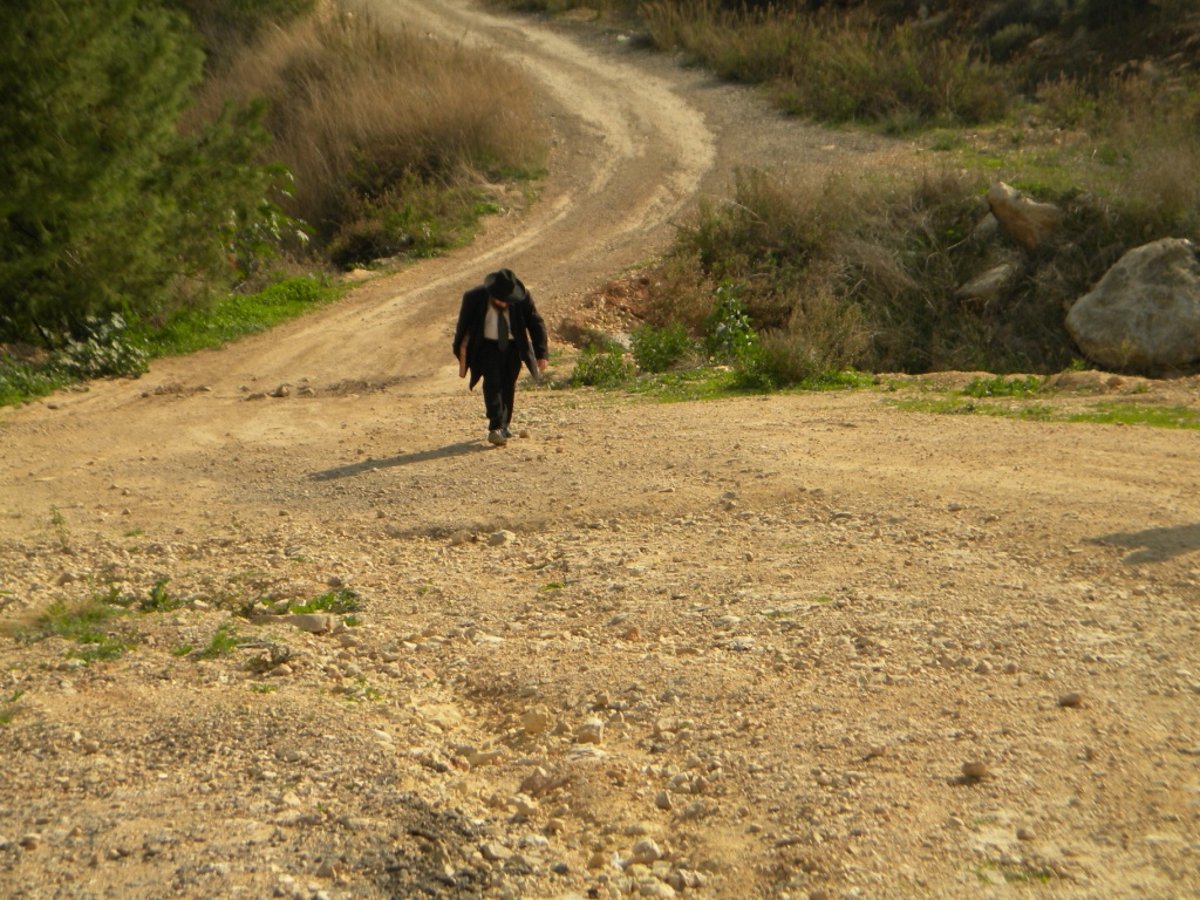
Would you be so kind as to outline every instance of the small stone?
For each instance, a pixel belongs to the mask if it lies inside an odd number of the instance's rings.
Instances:
[[[662,851],[652,839],[645,838],[640,840],[633,846],[631,860],[636,863],[646,864],[654,862],[662,857]]]
[[[513,855],[511,850],[496,842],[490,842],[481,845],[480,851],[485,859],[492,862],[503,861],[510,859]]]
[[[1062,694],[1058,699],[1058,706],[1066,708],[1073,708],[1080,707],[1083,703],[1083,695],[1079,692],[1072,691]]]
[[[1034,830],[1028,827],[1019,827],[1016,833],[1018,839],[1022,841],[1033,841],[1036,837]]]
[[[979,780],[989,776],[989,770],[986,764],[980,761],[969,761],[962,764],[962,774],[967,778],[973,780]]]
[[[290,615],[285,618],[286,622],[303,631],[315,634],[321,634],[330,631],[333,626],[333,617],[326,614],[299,613]]]
[[[604,721],[594,718],[586,721],[578,727],[575,734],[575,738],[578,743],[585,743],[598,744],[602,742],[604,727]]]
[[[488,540],[488,545],[494,547],[507,545],[516,541],[516,534],[508,530],[500,530],[489,535]]]
[[[666,791],[661,791],[656,795],[655,802],[656,807],[661,810],[668,811],[672,809],[673,805],[670,794]]]
[[[41,841],[41,835],[34,833],[30,833],[25,835],[20,839],[19,844],[24,850],[33,850],[39,848]]]
[[[525,711],[520,718],[521,727],[526,734],[533,736],[547,732],[553,725],[553,720],[546,708],[539,706]]]

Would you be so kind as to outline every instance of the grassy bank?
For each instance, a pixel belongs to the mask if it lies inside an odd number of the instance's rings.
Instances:
[[[161,324],[129,326],[122,320],[95,323],[94,331],[88,338],[69,342],[63,349],[50,353],[30,347],[10,347],[0,354],[0,406],[20,404],[92,379],[118,376],[135,377],[145,371],[152,359],[185,354],[222,345],[249,334],[257,333],[339,298],[344,289],[321,278],[292,277],[253,293],[234,293],[204,308],[182,308]]]

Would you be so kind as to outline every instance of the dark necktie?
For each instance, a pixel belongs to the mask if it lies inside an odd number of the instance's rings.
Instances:
[[[509,327],[507,318],[504,312],[498,312],[498,320],[497,324],[498,332],[498,344],[501,352],[506,352],[509,340]]]

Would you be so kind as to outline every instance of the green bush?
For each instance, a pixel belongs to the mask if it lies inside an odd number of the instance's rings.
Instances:
[[[53,364],[74,381],[108,377],[137,376],[147,372],[150,355],[141,344],[131,336],[123,317],[114,313],[107,321],[89,317],[84,324],[86,335],[80,339],[70,339],[54,357]]]
[[[674,323],[661,329],[648,324],[641,326],[632,333],[631,340],[633,356],[639,370],[646,372],[657,373],[668,371],[695,350],[693,343],[682,323]]]
[[[635,375],[634,366],[619,346],[612,345],[604,348],[587,347],[582,351],[569,381],[573,386],[618,387],[630,381]]]
[[[705,350],[712,359],[722,362],[736,362],[756,350],[758,343],[758,337],[745,306],[739,296],[737,287],[730,283],[724,283],[716,290],[716,305],[706,321],[704,341]]]
[[[215,117],[211,126],[184,131],[180,126],[201,76],[202,54],[187,20],[155,3],[126,0],[64,0],[50,5],[34,0],[13,0],[6,6],[6,27],[0,31],[0,209],[0,293],[6,304],[0,319],[0,340],[36,342],[50,348],[87,337],[89,319],[106,319],[116,312],[132,321],[159,313],[177,284],[236,277],[229,259],[244,231],[258,227],[279,174],[254,162],[266,136],[257,123],[262,111],[249,108]]]

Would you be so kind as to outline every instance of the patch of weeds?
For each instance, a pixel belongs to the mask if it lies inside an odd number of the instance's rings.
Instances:
[[[1154,406],[1134,404],[1113,403],[1098,405],[1094,411],[1074,414],[1067,417],[1067,421],[1101,424],[1132,425],[1177,429],[1200,429],[1200,411],[1186,407],[1170,406]]]
[[[819,604],[826,604],[834,602],[834,598],[830,596],[826,595],[820,595],[813,598],[813,602]]]
[[[18,639],[34,641],[56,636],[80,644],[80,649],[71,651],[68,655],[86,662],[116,659],[133,645],[132,641],[117,635],[104,627],[113,620],[125,614],[124,610],[96,599],[74,603],[59,601],[51,604],[37,620],[32,628],[18,633]]]
[[[133,538],[142,536],[145,530],[139,527],[136,527],[124,532],[124,537],[129,538]]]
[[[358,627],[362,625],[362,621],[357,615],[346,615],[341,622],[347,627]]]
[[[662,373],[672,368],[695,350],[695,346],[681,323],[675,323],[660,329],[646,323],[631,334],[631,347],[637,367],[644,372]]]
[[[324,612],[334,614],[342,614],[353,613],[362,611],[361,599],[356,592],[348,588],[340,588],[321,595],[303,604],[289,604],[288,608],[290,612],[299,614]]]
[[[166,588],[169,579],[164,578],[158,580],[151,589],[149,595],[138,604],[138,609],[143,612],[164,612],[176,610],[183,606],[185,602],[182,598],[170,595]]]
[[[987,397],[1004,397],[1027,396],[1040,390],[1044,383],[1043,379],[1037,376],[1031,375],[1026,377],[1006,378],[1002,375],[991,378],[976,378],[961,390],[964,395],[978,398]]]
[[[934,134],[930,140],[929,149],[935,152],[946,152],[956,150],[965,146],[966,142],[961,133],[957,131],[942,130]]]
[[[160,578],[153,586],[147,596],[139,600],[135,594],[119,594],[115,586],[109,588],[107,594],[103,597],[101,602],[128,610],[134,608],[143,613],[168,612],[178,609],[185,605],[186,601],[179,597],[172,596],[167,590],[168,578]]]
[[[368,683],[365,678],[359,677],[351,684],[342,684],[334,688],[334,692],[341,695],[350,702],[369,702],[381,699],[383,695],[381,691]]]
[[[1048,868],[1008,863],[989,863],[983,864],[976,872],[977,877],[982,883],[992,884],[994,880],[989,873],[998,873],[1006,883],[1015,884],[1036,882],[1041,883],[1049,882],[1055,877],[1055,873]]]
[[[724,398],[740,392],[735,389],[739,377],[732,369],[725,367],[705,367],[643,376],[624,386],[629,392],[662,402],[682,402]]]
[[[50,510],[50,525],[60,545],[64,550],[70,547],[70,534],[66,519],[57,507],[51,505]]]
[[[239,645],[240,640],[232,624],[226,623],[218,628],[207,646],[198,651],[194,654],[197,659],[211,659],[230,654]]]
[[[263,694],[268,694],[276,692],[279,688],[275,685],[266,684],[260,683],[251,683],[249,686],[250,690],[256,693]]]
[[[539,590],[543,592],[550,592],[563,590],[567,585],[563,582],[551,582],[542,586]]]
[[[176,657],[185,657],[191,654],[194,650],[194,646],[186,643],[177,646],[171,650],[171,654]]]
[[[794,385],[793,390],[801,391],[858,390],[876,387],[878,383],[876,376],[869,373],[862,372],[851,370],[823,372],[803,379]],[[887,389],[896,390],[894,384]]]
[[[1031,421],[1098,424],[1200,430],[1200,411],[1186,407],[1141,405],[1129,403],[1099,404],[1091,411],[1070,413],[1057,410],[1048,404],[1026,404],[1013,406],[978,402],[974,399],[943,398],[939,399],[910,399],[885,401],[902,411],[949,415],[982,415]]]
[[[624,386],[633,379],[635,371],[634,363],[627,358],[622,348],[618,345],[612,345],[603,349],[589,346],[583,350],[569,379],[570,387],[587,386],[609,388]]]
[[[17,689],[0,704],[0,725],[9,725],[19,710],[18,701],[25,692],[21,689]]]

